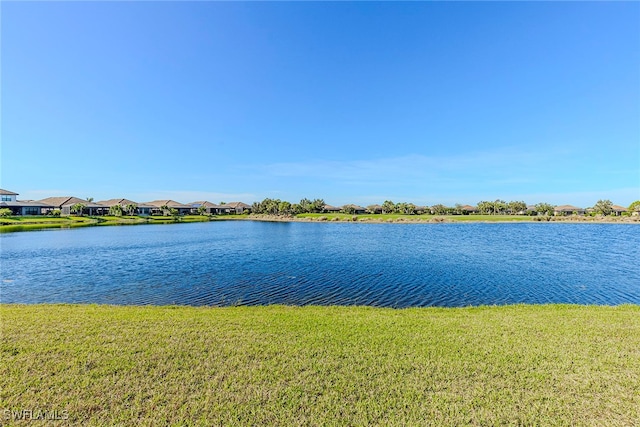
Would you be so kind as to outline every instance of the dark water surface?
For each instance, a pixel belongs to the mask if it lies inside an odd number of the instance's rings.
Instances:
[[[278,304],[365,305],[395,307],[422,306],[455,306],[522,303],[640,304],[640,227],[636,225],[610,224],[489,224],[368,224],[278,223],[238,221],[204,223],[86,228],[81,229],[10,233],[0,235],[1,255],[1,302],[6,303],[42,303],[47,302],[129,304],[230,305]]]

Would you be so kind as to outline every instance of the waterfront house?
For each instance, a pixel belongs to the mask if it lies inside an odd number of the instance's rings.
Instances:
[[[98,215],[107,215],[109,208],[103,205],[83,199],[71,196],[63,196],[61,197],[51,197],[38,201],[41,203],[47,204],[60,211],[62,215],[71,215],[73,206],[80,204],[84,206],[81,213],[83,215],[87,215],[91,216]]]
[[[367,210],[365,208],[358,205],[350,204],[349,204],[342,206],[342,207],[341,211],[345,213],[361,214],[365,214]]]
[[[336,207],[331,205],[325,204],[323,208],[323,212],[328,213],[335,213],[340,212],[341,208],[340,207]]]
[[[101,201],[96,202],[109,208],[118,205],[122,207],[123,213],[127,213],[127,207],[131,205],[135,205],[136,207],[134,213],[136,215],[150,215],[152,210],[155,206],[144,204],[140,204],[131,200],[122,198],[124,199],[112,199]]]
[[[188,204],[190,206],[191,206],[193,214],[197,214],[199,208],[204,207],[207,214],[219,214],[223,213],[223,206],[215,204],[208,201],[196,201]]]
[[[367,207],[367,212],[371,214],[382,214],[382,210],[383,210],[382,206],[377,204],[375,204]]]
[[[611,214],[617,216],[619,216],[628,211],[628,209],[624,207],[617,205],[612,205],[612,210]]]
[[[470,205],[463,205],[460,209],[462,213],[462,214],[467,215],[472,214],[476,214],[478,213],[478,209],[477,208]]]
[[[556,206],[554,209],[554,215],[558,216],[579,215],[585,215],[586,211],[585,209],[577,207],[570,205],[562,205],[560,206]]]
[[[165,215],[164,207],[176,209],[179,215],[186,215],[190,213],[193,207],[171,200],[155,200],[153,201],[144,203],[144,205],[151,206],[150,211],[151,215]]]
[[[241,214],[245,211],[249,211],[251,210],[251,206],[242,202],[231,202],[225,204],[221,206],[222,211],[225,213],[230,213]]]
[[[17,200],[17,193],[2,189],[0,189],[0,208],[10,209],[13,215],[40,215],[45,213],[53,208],[54,207],[48,204],[31,200],[21,201]]]

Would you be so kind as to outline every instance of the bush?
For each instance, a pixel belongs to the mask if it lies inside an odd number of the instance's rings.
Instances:
[[[8,217],[12,215],[12,213],[11,209],[6,208],[2,208],[1,210],[0,208],[0,217]]]

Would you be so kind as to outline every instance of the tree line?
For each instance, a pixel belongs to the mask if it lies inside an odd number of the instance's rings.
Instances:
[[[378,213],[387,214],[418,215],[422,214],[443,215],[461,215],[475,213],[490,215],[554,215],[555,205],[544,202],[529,206],[523,201],[508,201],[498,199],[494,201],[479,201],[475,207],[464,206],[460,204],[450,207],[439,203],[432,206],[418,206],[412,203],[406,202],[395,203],[390,200],[386,200],[380,205],[370,205],[366,207],[365,213],[374,214]],[[294,215],[306,213],[325,213],[325,203],[323,199],[303,199],[298,203],[292,203],[278,199],[265,198],[262,202],[254,202],[251,208],[252,212],[258,214],[283,215]],[[600,200],[592,207],[594,214],[609,215],[613,212],[613,203],[609,200]],[[356,214],[364,208],[348,203],[341,208],[341,213]],[[640,212],[640,200],[629,205],[628,212]]]

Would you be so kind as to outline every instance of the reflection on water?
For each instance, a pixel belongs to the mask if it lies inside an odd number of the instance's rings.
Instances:
[[[459,306],[489,304],[527,303],[640,304],[640,226],[618,224],[343,224],[239,222],[226,222],[94,228],[1,234],[1,299],[3,303],[67,302],[72,303],[221,305],[287,304],[362,305],[397,307],[420,306]]]

